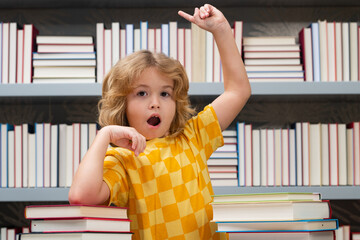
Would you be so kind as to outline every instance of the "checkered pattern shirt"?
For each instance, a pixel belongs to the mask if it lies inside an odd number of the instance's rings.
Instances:
[[[128,207],[128,215],[131,220],[131,230],[134,234],[132,239],[219,239],[225,237],[216,232],[216,224],[211,221],[213,214],[211,204],[213,191],[206,162],[214,150],[223,145],[221,129],[214,110],[210,104],[203,111],[188,121],[183,132],[175,138],[171,137],[159,138],[148,141],[145,151],[137,157],[131,151],[121,148],[109,148],[106,154],[104,165],[104,180],[108,185],[111,191],[110,202],[118,206]]]

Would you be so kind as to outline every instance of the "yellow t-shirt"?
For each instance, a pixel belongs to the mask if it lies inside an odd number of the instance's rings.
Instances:
[[[134,234],[132,239],[220,239],[220,233],[215,233],[217,224],[210,222],[213,213],[211,204],[213,191],[206,162],[210,156],[218,147],[223,145],[223,139],[220,126],[214,110],[210,104],[203,111],[188,121],[183,132],[175,138],[171,137],[159,138],[148,141],[145,151],[136,157],[133,152],[122,148],[109,148],[106,154],[104,165],[104,180],[108,185],[111,191],[110,202],[118,206],[128,207],[128,215],[131,220],[131,230]]]

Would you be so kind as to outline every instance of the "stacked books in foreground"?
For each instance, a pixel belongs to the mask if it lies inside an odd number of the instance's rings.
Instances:
[[[30,229],[30,233],[21,233],[17,236],[19,240],[36,240],[40,239],[53,240],[62,240],[66,239],[73,240],[91,240],[95,239],[110,240],[131,240],[132,234],[130,231],[130,221],[127,217],[127,208],[101,206],[87,205],[32,205],[25,208],[25,218],[31,220]]]
[[[296,36],[272,36],[270,37],[243,37],[243,52],[244,62],[248,77],[250,82],[300,82],[304,81],[304,75],[303,66],[300,60],[300,45],[296,43]]]
[[[320,193],[265,193],[263,194],[248,194],[226,195],[214,195],[214,200],[212,204],[213,210],[213,221],[217,223],[218,227],[218,232],[226,232],[229,236],[229,240],[235,240],[239,239],[246,240],[267,240],[271,239],[282,240],[331,240],[335,239],[335,231],[339,225],[337,219],[331,219],[331,208],[329,202],[321,199]]]
[[[33,64],[34,70],[33,79],[33,83],[95,83],[96,81],[95,76],[96,64],[94,44],[92,36],[40,36],[36,36],[37,52],[33,54]]]

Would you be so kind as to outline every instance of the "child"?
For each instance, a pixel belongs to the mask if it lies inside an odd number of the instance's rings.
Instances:
[[[219,49],[223,67],[224,85],[224,92],[201,112],[191,118],[193,111],[189,106],[188,95],[188,80],[183,68],[179,62],[160,54],[154,54],[147,51],[137,52],[118,62],[104,79],[102,98],[99,103],[99,122],[102,127],[82,161],[74,178],[69,194],[70,204],[113,204],[127,207],[134,239],[219,239],[215,225],[211,222],[212,216],[211,197],[213,193],[206,162],[214,150],[223,145],[222,131],[228,127],[246,103],[251,93],[250,85],[229,24],[221,12],[213,6],[207,4],[196,10],[192,16],[179,10],[179,15],[213,34]],[[108,149],[109,143],[114,147]]]

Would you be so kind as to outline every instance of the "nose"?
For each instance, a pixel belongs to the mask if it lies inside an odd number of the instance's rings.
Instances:
[[[160,105],[159,98],[157,96],[153,96],[152,98],[151,96],[150,106],[149,104],[150,109],[155,109],[160,107]]]

